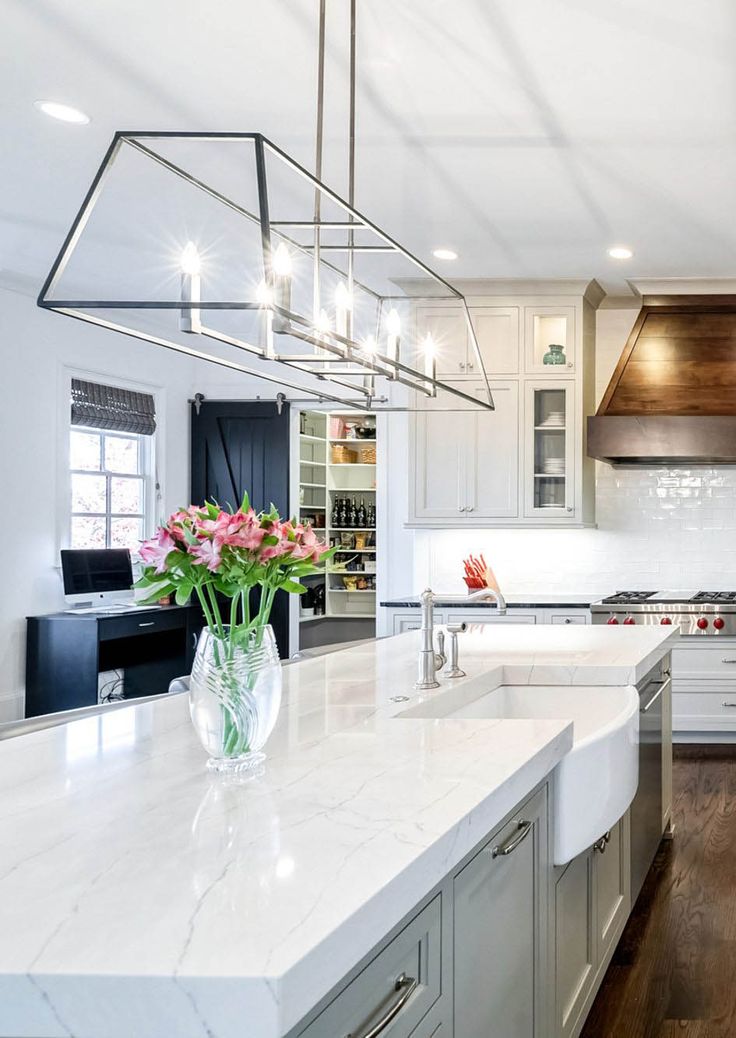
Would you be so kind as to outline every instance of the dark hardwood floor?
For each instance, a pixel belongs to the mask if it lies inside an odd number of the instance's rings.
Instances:
[[[582,1032],[581,1038],[736,1038],[736,745],[716,747],[677,747],[674,765],[674,841],[662,844]]]

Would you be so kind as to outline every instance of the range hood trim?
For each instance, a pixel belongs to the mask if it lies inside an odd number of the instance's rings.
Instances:
[[[675,464],[736,464],[736,416],[682,416],[654,415],[630,416],[596,415],[587,418],[587,456],[614,466],[632,465],[665,466]]]

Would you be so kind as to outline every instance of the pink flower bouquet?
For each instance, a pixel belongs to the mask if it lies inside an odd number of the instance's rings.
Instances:
[[[187,604],[193,593],[197,595],[211,633],[232,646],[247,638],[249,633],[268,624],[277,590],[300,594],[306,590],[299,578],[318,572],[321,564],[334,552],[316,537],[313,529],[294,520],[282,520],[274,507],[268,512],[255,513],[246,494],[240,507],[235,513],[210,502],[175,512],[153,537],[142,544],[140,553],[144,566],[136,587],[146,591],[145,601],[152,602],[173,594],[178,605]],[[257,612],[251,615],[250,590],[257,586],[262,588]],[[223,619],[218,596],[230,599],[229,617]]]

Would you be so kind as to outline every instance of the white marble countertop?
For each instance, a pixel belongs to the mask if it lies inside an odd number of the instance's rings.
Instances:
[[[117,711],[0,743],[0,1030],[2,1038],[273,1038],[288,1031],[559,762],[572,744],[572,726],[565,721],[410,719],[393,716],[422,699],[413,689],[418,633],[413,632],[284,668],[284,704],[263,774],[242,783],[209,775],[182,696]],[[619,684],[634,682],[662,655],[678,632],[651,628],[534,627],[502,626],[462,636],[461,660],[470,680],[490,689],[500,683]]]

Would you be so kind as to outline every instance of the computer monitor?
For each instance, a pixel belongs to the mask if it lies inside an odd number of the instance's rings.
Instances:
[[[126,549],[88,549],[84,550],[61,550],[61,561],[65,598],[69,604],[101,606],[117,603],[124,604],[133,601],[133,576],[130,552]]]

